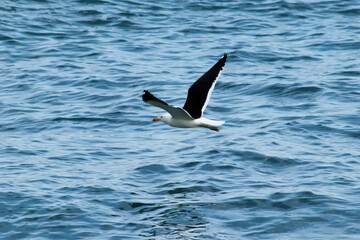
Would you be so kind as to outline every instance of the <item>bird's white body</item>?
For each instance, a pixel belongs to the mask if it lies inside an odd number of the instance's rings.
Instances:
[[[203,117],[196,119],[189,120],[173,118],[170,114],[165,114],[160,117],[160,121],[161,121],[173,127],[184,128],[206,127],[215,126],[219,126],[225,123],[224,121],[216,121],[208,119],[204,117]]]

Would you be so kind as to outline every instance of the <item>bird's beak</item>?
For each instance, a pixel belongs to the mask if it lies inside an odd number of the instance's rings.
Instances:
[[[153,121],[160,121],[161,119],[156,117],[151,120]]]

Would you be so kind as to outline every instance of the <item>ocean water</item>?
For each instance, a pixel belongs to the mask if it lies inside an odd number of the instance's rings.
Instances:
[[[204,1],[182,0],[175,1],[105,0],[1,0],[0,8],[0,239],[198,239],[217,240],[240,239],[360,239],[360,4],[358,0],[314,0]],[[229,57],[204,115],[210,119],[226,121],[219,133],[202,128],[178,129],[150,120],[163,114],[162,110],[144,103],[140,97],[144,88],[173,105],[183,106],[189,86],[215,63],[226,52]]]

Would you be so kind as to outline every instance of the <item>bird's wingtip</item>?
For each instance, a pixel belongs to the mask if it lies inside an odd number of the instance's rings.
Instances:
[[[143,101],[146,102],[150,100],[152,95],[151,95],[149,91],[145,90],[144,89],[142,96]]]
[[[146,90],[144,90],[142,96],[143,101],[146,102],[153,100],[162,101],[158,99],[148,91]]]

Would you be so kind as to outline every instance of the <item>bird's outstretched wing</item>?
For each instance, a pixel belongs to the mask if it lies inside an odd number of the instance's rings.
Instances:
[[[142,97],[142,98],[144,102],[157,107],[161,108],[171,114],[172,117],[181,120],[193,120],[193,119],[189,113],[183,109],[179,107],[175,107],[170,105],[163,101],[157,98],[148,91],[146,90],[144,90]]]
[[[194,119],[200,118],[209,102],[210,98],[216,82],[225,64],[227,58],[227,54],[223,54],[225,55],[209,70],[203,75],[189,88],[186,102],[185,103],[183,109],[187,111]]]

